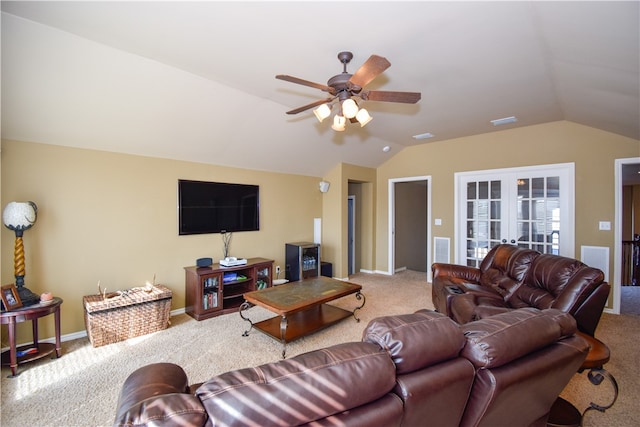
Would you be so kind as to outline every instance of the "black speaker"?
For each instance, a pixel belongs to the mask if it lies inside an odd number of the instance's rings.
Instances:
[[[197,259],[196,262],[197,267],[206,267],[211,266],[213,262],[212,258],[199,258],[201,259]]]

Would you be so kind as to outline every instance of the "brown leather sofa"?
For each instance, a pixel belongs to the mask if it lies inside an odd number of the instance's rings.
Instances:
[[[544,426],[552,404],[586,357],[588,346],[585,340],[575,335],[576,323],[570,315],[556,310],[523,309],[460,325],[440,313],[424,310],[411,314],[383,317],[371,321],[363,333],[363,341],[340,344],[261,366],[236,370],[218,375],[203,383],[190,386],[182,368],[175,364],[159,363],[145,366],[133,372],[126,380],[121,391],[114,426],[174,426],[178,425],[205,426],[438,426]]]
[[[434,263],[432,267],[432,296],[436,310],[447,315],[457,322],[462,324],[518,308],[531,307],[542,309],[553,308],[569,313],[576,319],[578,329],[584,333],[593,336],[600,319],[610,291],[610,285],[605,281],[602,270],[590,267],[575,259],[548,254],[542,254],[536,251],[507,244],[500,244],[491,249],[478,268],[452,264]]]

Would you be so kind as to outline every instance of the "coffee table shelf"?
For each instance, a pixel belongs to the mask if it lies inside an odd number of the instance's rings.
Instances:
[[[286,357],[286,344],[296,339],[316,332],[351,316],[360,321],[355,313],[365,305],[365,299],[361,292],[362,286],[321,276],[296,282],[291,282],[277,287],[254,291],[244,294],[244,302],[240,307],[239,313],[242,319],[250,323],[250,327],[242,335],[246,337],[253,327],[279,341],[283,344],[282,358]],[[242,314],[255,305],[260,306],[278,315],[254,324],[250,319]],[[362,303],[352,311],[346,310],[326,303],[348,295],[353,295]]]
[[[287,343],[325,328],[353,315],[353,313],[344,309],[327,304],[323,304],[310,309],[295,313],[286,317],[287,325],[285,331],[284,342]],[[255,328],[277,340],[281,340],[281,330],[282,318],[278,316],[253,324]]]

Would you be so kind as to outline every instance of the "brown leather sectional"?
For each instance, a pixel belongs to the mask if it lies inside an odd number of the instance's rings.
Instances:
[[[593,336],[600,319],[610,291],[610,285],[606,282],[602,271],[571,258],[548,254],[542,254],[534,250],[501,243],[491,249],[478,268],[461,265],[437,263],[433,263],[432,298],[436,310],[447,315],[457,322],[462,324],[512,310],[527,307],[542,309],[553,308],[569,313],[576,319],[578,329],[584,333]]]
[[[459,325],[441,313],[425,310],[410,314],[382,317],[372,320],[364,331],[362,341],[340,344],[261,366],[241,369],[217,375],[204,383],[190,386],[182,368],[175,364],[161,363],[144,366],[131,374],[122,387],[114,426],[148,425],[161,426],[191,425],[203,426],[458,426],[544,426],[553,402],[581,365],[588,352],[587,341],[575,335],[577,323],[571,315],[555,309],[543,310],[526,308]]]

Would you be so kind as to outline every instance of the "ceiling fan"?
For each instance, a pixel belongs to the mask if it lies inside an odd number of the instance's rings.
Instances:
[[[347,65],[354,55],[347,51],[338,53],[338,59],[343,65],[343,72],[330,78],[326,85],[316,83],[287,75],[276,75],[276,79],[282,80],[315,88],[328,93],[330,97],[318,100],[287,112],[287,114],[296,114],[318,106],[314,112],[320,121],[329,116],[333,105],[337,98],[340,109],[334,118],[334,130],[343,130],[347,117],[352,122],[359,121],[362,127],[372,119],[365,109],[360,109],[351,97],[358,97],[363,100],[404,103],[417,103],[421,97],[421,92],[406,92],[367,90],[363,88],[391,65],[386,58],[376,55],[371,55],[363,65],[353,74],[347,73]]]

